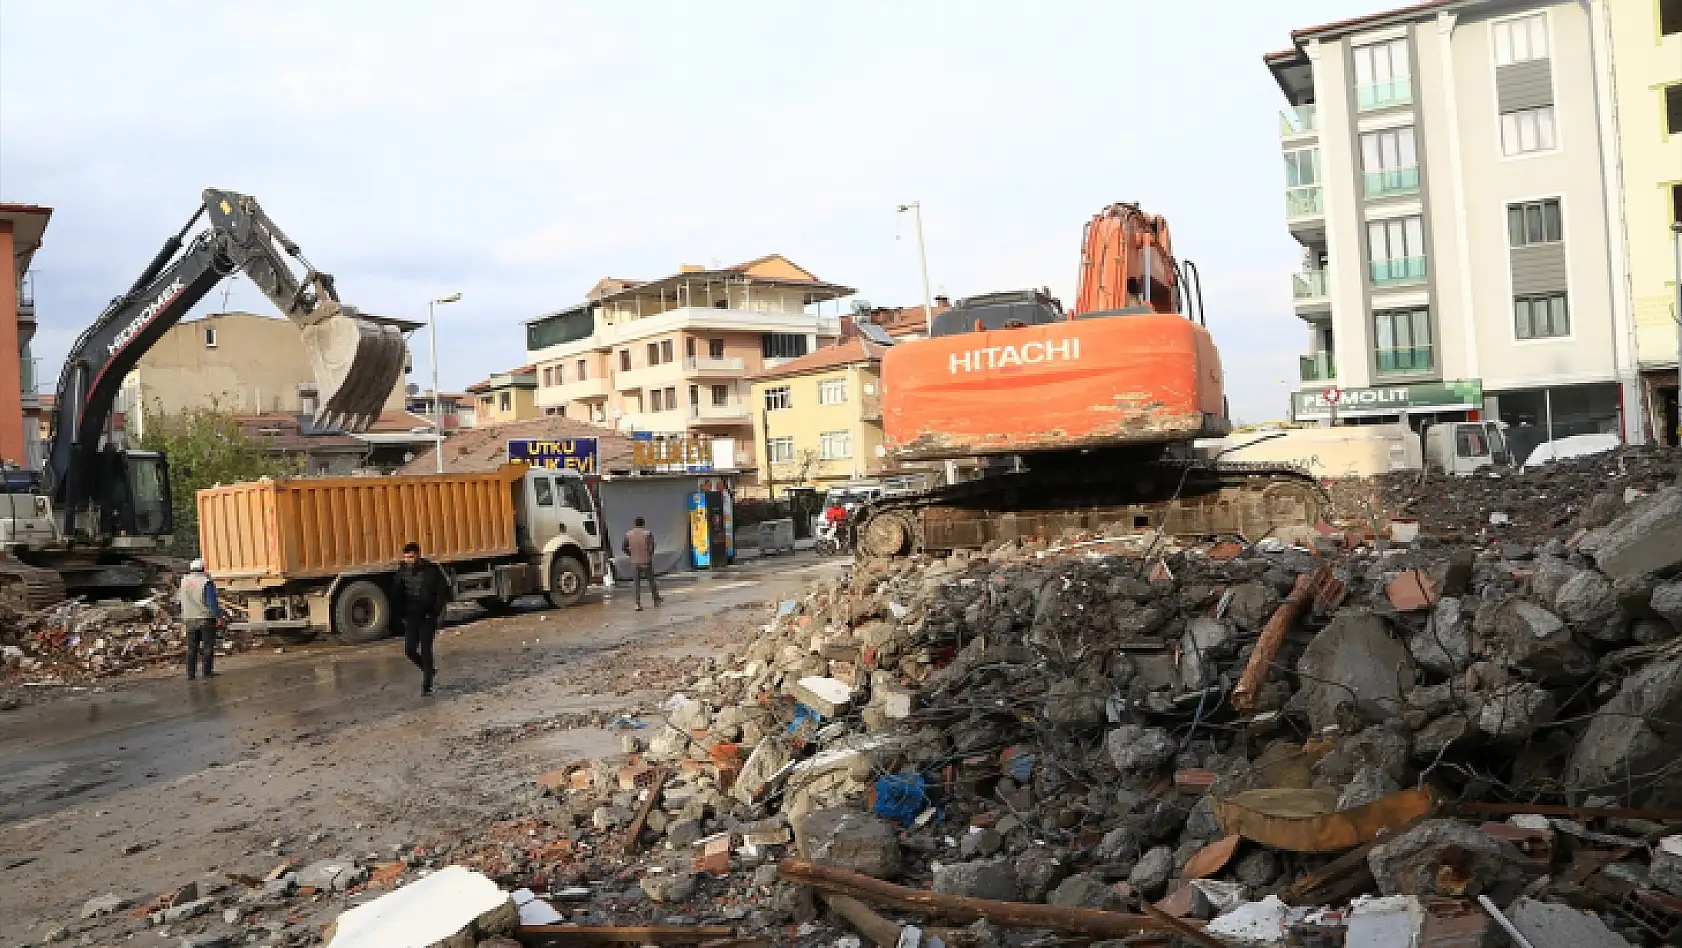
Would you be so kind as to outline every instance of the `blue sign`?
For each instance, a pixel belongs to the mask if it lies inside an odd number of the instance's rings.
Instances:
[[[534,468],[575,470],[584,474],[598,474],[598,439],[594,437],[551,439],[531,438],[510,440],[507,445],[508,459],[513,462],[523,462]]]

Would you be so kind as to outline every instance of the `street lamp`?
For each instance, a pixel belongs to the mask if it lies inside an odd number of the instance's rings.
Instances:
[[[927,269],[925,248],[919,200],[910,203],[899,205],[897,209],[900,214],[910,210],[914,216],[926,318],[926,334],[932,338],[932,301]]]
[[[444,474],[443,445],[444,439],[441,422],[441,392],[439,386],[437,332],[435,314],[435,305],[458,302],[462,298],[461,293],[455,292],[428,302],[428,313],[430,338],[433,411],[436,473]]]
[[[1672,444],[1682,444],[1682,218],[1678,218],[1672,225],[1673,239],[1675,287],[1676,297],[1674,317],[1678,330],[1678,396],[1677,427],[1672,433]]]

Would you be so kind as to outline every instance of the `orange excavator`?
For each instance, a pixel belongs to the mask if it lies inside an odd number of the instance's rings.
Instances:
[[[1193,441],[1229,433],[1219,355],[1202,320],[1201,290],[1195,266],[1174,258],[1166,220],[1122,202],[1098,212],[1085,227],[1076,302],[1071,313],[1045,291],[1005,292],[965,299],[934,317],[931,338],[892,345],[883,356],[883,420],[887,455],[902,462],[977,458],[1000,473],[869,504],[854,517],[854,542],[862,556],[888,557],[916,552],[982,548],[993,542],[1060,535],[1069,530],[1155,529],[1177,536],[1239,536],[1256,541],[1285,526],[1316,524],[1328,503],[1316,480],[1294,466],[1225,463],[1194,456]]]

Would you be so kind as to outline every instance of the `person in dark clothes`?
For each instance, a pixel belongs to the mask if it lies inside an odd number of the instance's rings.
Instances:
[[[178,600],[187,635],[187,677],[194,680],[201,651],[204,678],[217,677],[212,668],[217,630],[220,614],[216,587],[206,571],[203,559],[193,559],[189,566],[189,571],[180,584]]]
[[[423,671],[423,696],[432,694],[436,668],[434,660],[434,642],[438,624],[450,599],[449,582],[441,568],[421,557],[419,543],[409,542],[403,547],[402,560],[393,584],[392,601],[395,615],[401,618],[405,633],[405,655]]]
[[[630,558],[634,573],[633,588],[637,611],[642,611],[641,587],[645,579],[649,586],[654,605],[662,605],[662,598],[656,584],[652,563],[656,545],[653,533],[646,528],[645,518],[637,517],[634,523],[634,527],[626,533],[621,549]]]

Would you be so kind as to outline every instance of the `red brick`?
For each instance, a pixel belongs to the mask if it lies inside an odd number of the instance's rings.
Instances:
[[[1412,612],[1427,608],[1435,602],[1436,594],[1434,584],[1421,570],[1411,570],[1403,573],[1390,583],[1387,589],[1387,596],[1394,607],[1400,612]]]

